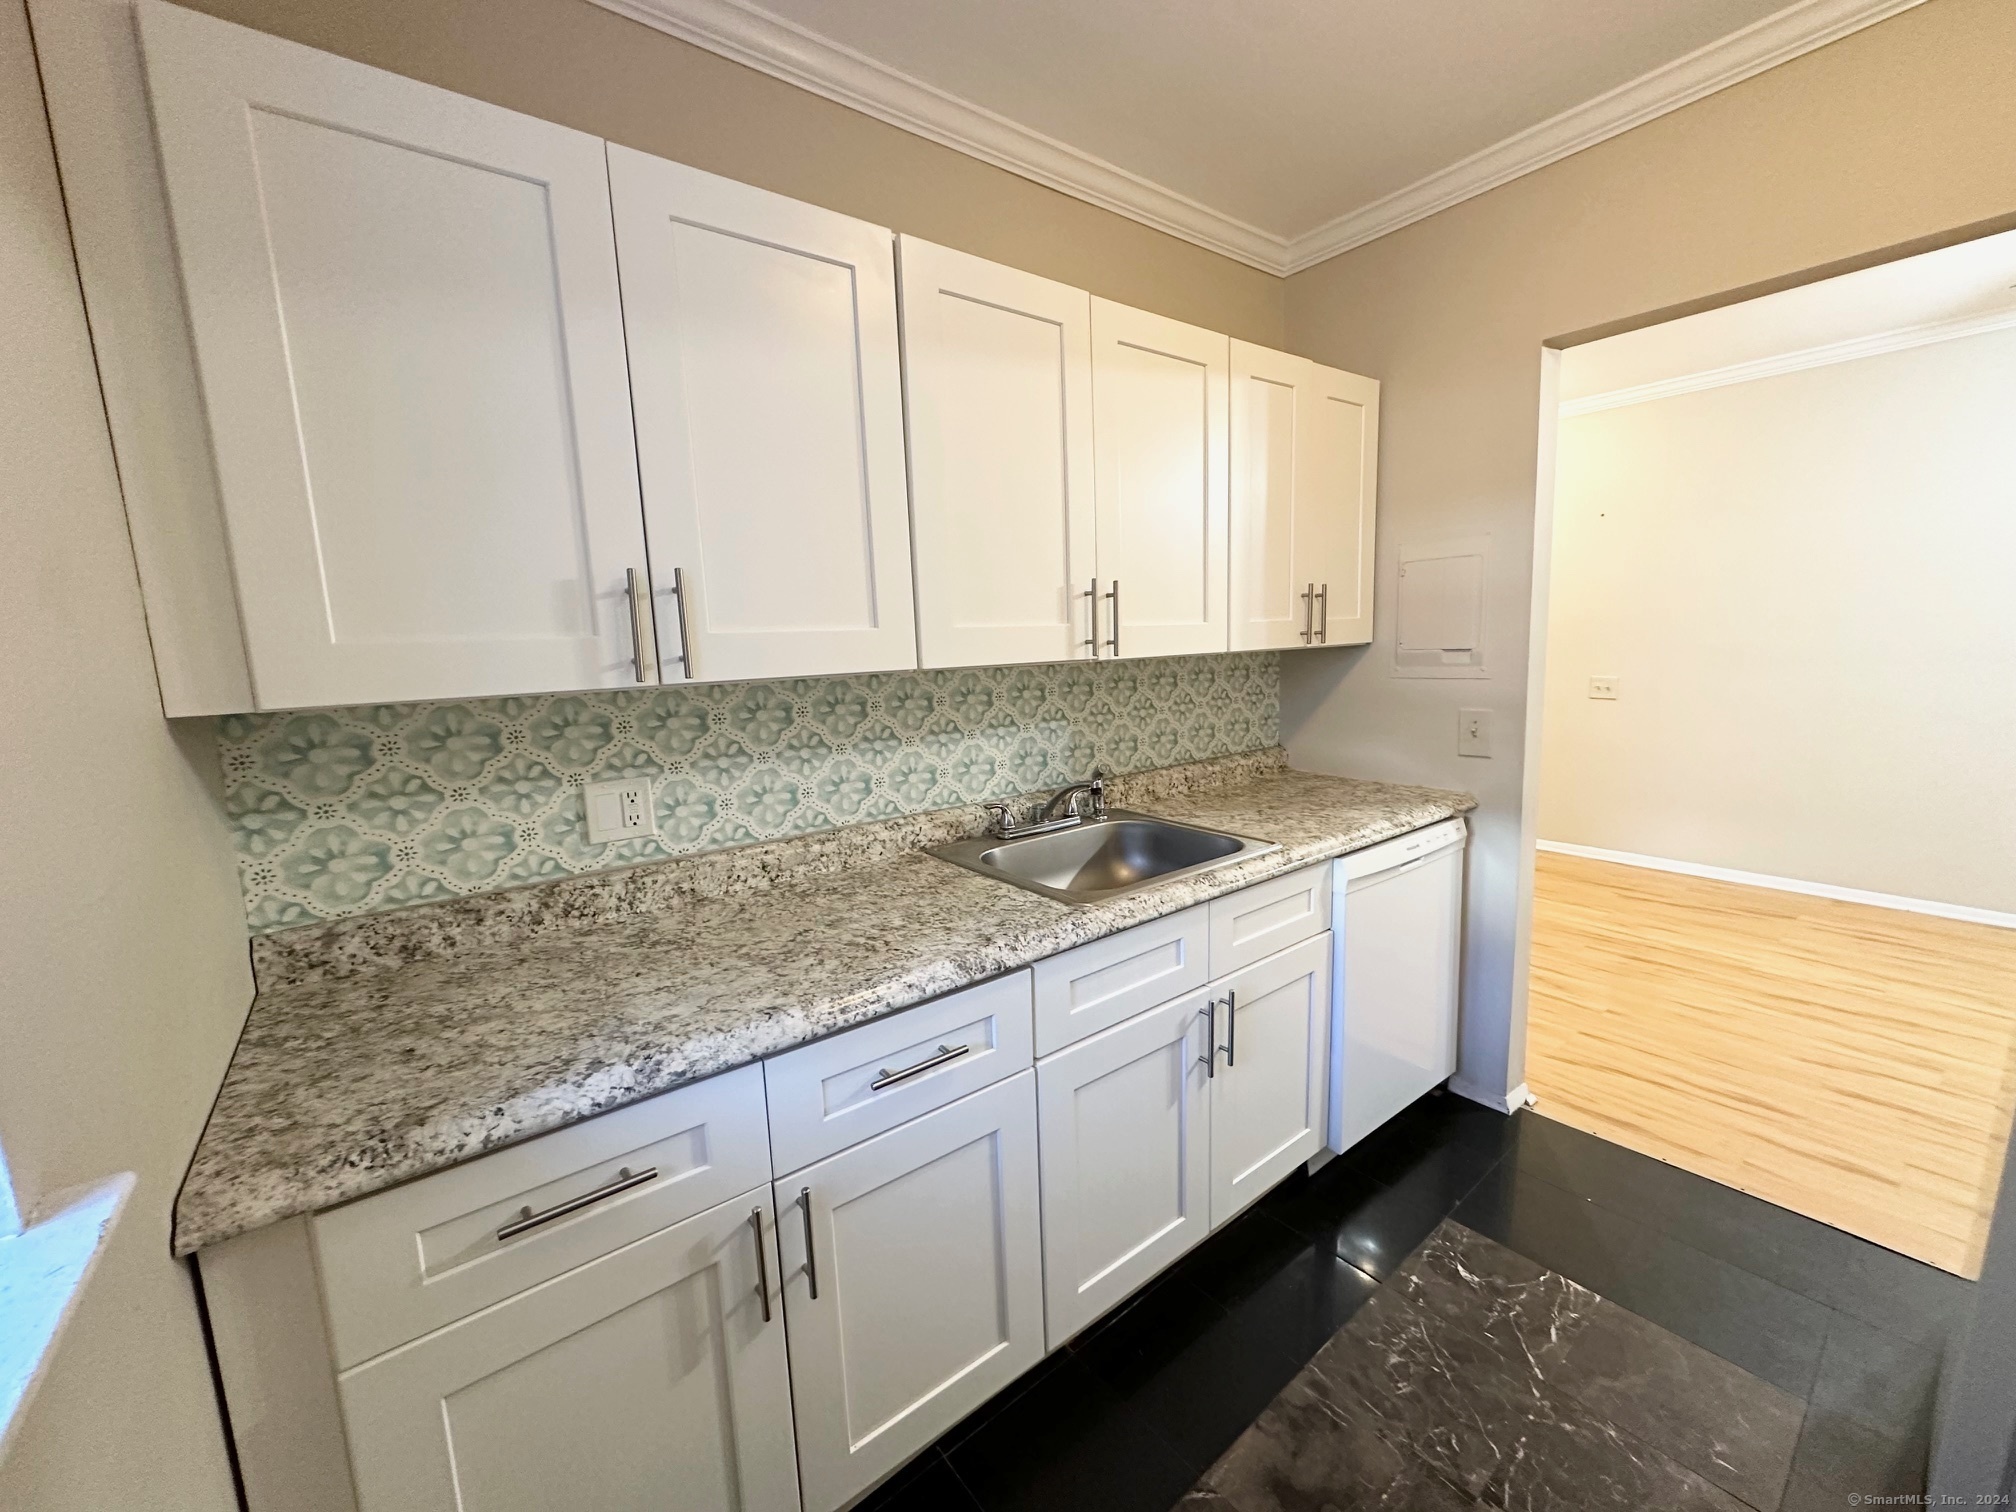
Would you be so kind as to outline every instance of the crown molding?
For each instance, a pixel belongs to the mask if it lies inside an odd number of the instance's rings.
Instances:
[[[2016,327],[2016,308],[1928,323],[1808,348],[1649,383],[1594,394],[1560,403],[1557,414],[1566,418],[1645,403],[1689,393],[1826,366]]]
[[[1920,0],[1805,0],[1500,142],[1290,241],[1283,272],[1296,273],[1599,143],[1924,2]]]
[[[603,7],[890,124],[1259,269],[1279,275],[1285,266],[1286,240],[1214,210],[1193,199],[953,95],[789,22],[734,0],[594,0]]]
[[[1284,238],[1224,214],[1186,196],[947,92],[740,0],[593,0],[598,5],[860,112],[1251,266],[1282,276],[1296,273],[1908,9],[1924,0],[1806,0],[1302,235]]]

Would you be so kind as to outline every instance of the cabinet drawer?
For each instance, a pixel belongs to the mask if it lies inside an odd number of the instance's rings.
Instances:
[[[1208,905],[1210,968],[1213,978],[1236,971],[1329,928],[1332,867],[1327,863],[1308,867],[1212,900]]]
[[[761,1066],[750,1065],[315,1216],[313,1230],[337,1365],[347,1367],[574,1268],[767,1181],[770,1173]],[[591,1201],[513,1234],[510,1225],[584,1198]],[[593,1196],[626,1181],[623,1171],[650,1178]]]
[[[1032,1065],[1030,972],[1019,971],[901,1012],[775,1057],[764,1064],[775,1170],[784,1174],[880,1133]]]
[[[1036,1055],[1048,1054],[1202,985],[1208,978],[1208,906],[1201,905],[1068,951],[1034,965]]]

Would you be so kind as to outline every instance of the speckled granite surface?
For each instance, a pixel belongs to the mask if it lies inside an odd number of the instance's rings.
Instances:
[[[1475,807],[1461,794],[1287,771],[1277,750],[1149,773],[1115,784],[1114,803],[1280,843],[1278,852],[1095,906],[1068,906],[922,855],[918,847],[980,832],[980,811],[963,809],[309,930],[267,937],[256,960],[261,987],[176,1207],[175,1250],[182,1254],[295,1214],[317,1210],[829,1034],[1291,869],[1366,846]]]

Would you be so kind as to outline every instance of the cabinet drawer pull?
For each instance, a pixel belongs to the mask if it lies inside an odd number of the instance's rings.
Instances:
[[[642,602],[646,594],[645,580],[635,567],[626,569],[626,592],[632,632],[633,670],[637,681],[641,683],[651,680],[646,669],[646,619]]]
[[[1090,648],[1091,659],[1099,659],[1098,605],[1099,601],[1098,582],[1095,576],[1091,581],[1091,585],[1083,596],[1088,600],[1089,638],[1083,643]]]
[[[529,1205],[522,1209],[519,1218],[499,1228],[496,1237],[499,1242],[507,1241],[529,1230],[573,1213],[599,1201],[645,1184],[658,1178],[656,1166],[634,1173],[627,1167],[621,1168],[616,1176],[602,1186],[536,1213]]]
[[[797,1201],[801,1212],[804,1229],[805,1251],[805,1270],[810,1300],[817,1300],[819,1295],[814,1243],[814,1227],[809,1186],[802,1187]]]
[[[753,1233],[756,1253],[757,1283],[756,1289],[760,1300],[762,1321],[767,1324],[772,1321],[772,1308],[768,1290],[767,1263],[762,1224],[762,1210],[760,1206],[751,1210],[749,1221]]]
[[[1206,1055],[1195,1058],[1207,1066],[1207,1079],[1215,1079],[1215,1067],[1217,1051],[1215,1017],[1216,999],[1210,999],[1198,1014],[1206,1020]]]
[[[1236,1045],[1236,992],[1228,989],[1225,996],[1225,1005],[1227,1009],[1227,1040],[1224,1047],[1228,1069],[1235,1067]]]
[[[912,1066],[894,1071],[885,1068],[870,1082],[870,1090],[878,1092],[899,1084],[969,1054],[973,1046],[966,1044],[951,1046],[941,1044],[935,1054]]]

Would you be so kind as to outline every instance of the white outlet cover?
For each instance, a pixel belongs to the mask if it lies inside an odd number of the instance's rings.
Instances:
[[[645,775],[611,780],[585,785],[584,800],[589,844],[603,844],[635,839],[654,834],[655,827],[650,778]]]
[[[1619,680],[1615,677],[1591,676],[1588,685],[1588,697],[1592,699],[1605,700],[1616,700],[1619,696]]]

